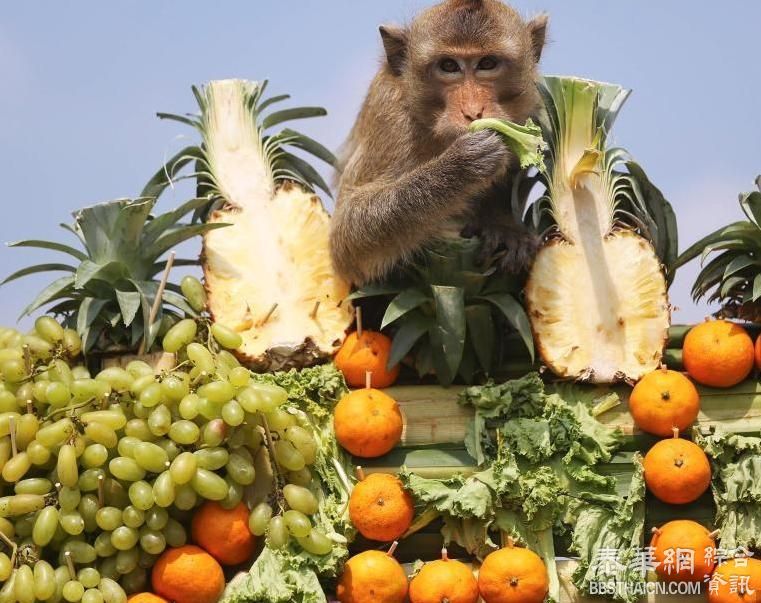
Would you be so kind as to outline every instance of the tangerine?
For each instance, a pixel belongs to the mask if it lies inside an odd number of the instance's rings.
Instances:
[[[664,437],[670,436],[674,427],[682,431],[691,425],[699,414],[699,394],[693,383],[681,373],[666,369],[656,369],[643,377],[635,386],[629,398],[629,409],[635,423],[643,431]]]
[[[715,566],[715,556],[716,546],[713,536],[703,525],[691,520],[675,520],[667,523],[660,528],[654,530],[650,545],[653,550],[653,555],[657,563],[656,572],[663,580],[676,582],[680,581],[699,582],[708,580]]]
[[[397,402],[386,394],[376,389],[366,388],[353,391],[343,397],[335,407],[334,416],[334,427],[338,442],[353,455],[368,458],[382,456],[391,450],[401,439],[403,427],[403,419]]]
[[[747,332],[738,324],[723,320],[710,320],[693,327],[686,335],[683,346],[683,360],[685,368],[691,377],[703,385],[719,388],[732,387],[747,378],[755,364],[755,351],[753,342]]]
[[[369,475],[355,486],[351,494],[349,502],[349,513],[352,523],[362,535],[368,539],[389,542],[401,537],[410,526],[414,516],[414,503],[412,497],[404,488],[400,480],[395,476],[387,474],[375,473]]]
[[[358,554],[347,561],[337,587],[337,598],[340,603],[402,603],[406,598],[408,587],[407,577],[402,567],[391,555],[378,551],[369,550]]]
[[[711,479],[711,468],[706,454],[699,446],[692,442],[678,437],[678,431],[674,427],[674,437],[657,442],[646,454],[644,460],[644,476],[647,486],[656,498],[670,504],[685,504],[695,501],[709,488]]]
[[[388,363],[392,342],[390,338],[379,332],[363,330],[361,336],[356,331],[349,334],[335,356],[334,362],[336,366],[343,374],[348,384],[352,387],[364,387],[366,378],[366,373],[370,371],[372,383],[375,387],[382,388],[388,387],[395,382],[399,374],[400,366],[397,364],[389,368]]]
[[[717,566],[708,585],[708,603],[761,603],[761,561],[753,558],[735,558],[723,562]]]
[[[191,532],[193,540],[223,565],[235,565],[250,559],[254,551],[255,539],[248,526],[249,512],[245,504],[240,503],[231,509],[225,509],[216,501],[206,501],[193,515],[191,526]]]
[[[485,559],[479,571],[478,584],[481,596],[486,603],[542,603],[545,599],[549,590],[549,578],[545,564],[537,554],[525,548],[509,546],[489,554]]]
[[[185,545],[181,547],[167,549],[158,559],[152,570],[152,586],[155,593],[174,603],[216,603],[225,588],[225,580],[222,568],[214,558],[198,546],[190,545]]]
[[[442,559],[426,563],[410,583],[409,590],[410,603],[441,603],[445,601],[449,603],[477,603],[479,596],[478,584],[471,569],[466,565],[458,561],[449,559],[444,549]]]

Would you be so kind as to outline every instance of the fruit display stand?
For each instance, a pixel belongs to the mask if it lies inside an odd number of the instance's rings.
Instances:
[[[472,410],[458,404],[457,398],[461,388],[456,386],[446,388],[435,385],[399,385],[384,390],[398,401],[404,417],[404,429],[401,442],[392,452],[380,458],[359,460],[365,473],[381,472],[397,473],[403,465],[417,474],[429,477],[442,477],[458,472],[467,474],[475,471],[474,462],[465,449],[463,442],[468,425],[472,418]],[[699,387],[702,405],[696,428],[707,431],[715,424],[721,423],[723,430],[753,435],[761,431],[761,386],[754,378],[728,390]],[[621,404],[599,416],[601,422],[620,429],[624,436],[623,448],[611,461],[601,467],[601,471],[615,476],[623,492],[632,473],[630,459],[635,451],[645,452],[658,438],[641,432],[634,426],[627,404],[628,386],[603,387],[589,386],[595,397],[614,392],[620,396]],[[691,519],[710,526],[714,517],[714,505],[709,491],[694,503],[681,506],[667,505],[647,495],[645,535],[655,526],[673,519]],[[443,542],[435,522],[421,531],[402,540],[395,554],[400,561],[410,563],[418,559],[436,559]],[[572,558],[562,558],[563,552],[559,551],[558,567],[561,584],[562,603],[584,603],[603,599],[580,596],[569,578],[576,564]],[[642,601],[655,601],[688,603],[706,600],[704,594],[696,595],[651,595]],[[359,541],[354,547],[370,547],[369,543]],[[452,556],[456,556],[456,550],[452,548]]]

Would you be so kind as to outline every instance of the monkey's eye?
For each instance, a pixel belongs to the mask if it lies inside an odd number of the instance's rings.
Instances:
[[[458,63],[453,59],[449,58],[445,58],[440,61],[438,66],[440,70],[446,73],[456,73],[460,71],[460,67]]]
[[[481,70],[488,71],[496,69],[498,65],[498,59],[492,56],[488,56],[481,59],[478,64],[476,69]]]

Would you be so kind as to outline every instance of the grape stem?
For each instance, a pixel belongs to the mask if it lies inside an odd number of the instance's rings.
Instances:
[[[274,447],[272,434],[268,422],[264,413],[260,412],[259,414],[261,418],[263,427],[265,434],[265,444],[267,448],[271,467],[272,467],[275,484],[277,502],[282,513],[284,509],[282,492],[284,477],[282,474],[282,469],[279,465],[274,452]]]
[[[11,558],[11,566],[15,568],[15,564],[17,553],[18,547],[14,541],[9,538],[0,530],[0,537],[11,550],[12,551]]]
[[[53,417],[60,413],[65,412],[74,411],[84,407],[95,402],[96,398],[94,397],[75,405],[69,406],[64,407],[51,412],[47,414],[44,418],[44,420],[49,420]]]

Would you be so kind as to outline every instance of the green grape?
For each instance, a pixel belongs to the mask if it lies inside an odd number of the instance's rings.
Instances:
[[[43,465],[50,459],[51,454],[50,450],[41,444],[37,440],[33,440],[27,447],[26,451],[30,461],[36,466]]]
[[[188,383],[174,375],[170,375],[161,381],[161,391],[164,398],[173,403],[180,402],[189,392]]]
[[[148,442],[140,442],[134,446],[132,451],[134,459],[142,468],[149,472],[156,473],[163,471],[166,467],[168,461],[168,457],[165,451],[158,445]]]
[[[62,359],[55,359],[50,365],[48,371],[49,380],[54,381],[61,381],[70,386],[74,379],[72,371],[67,362]]]
[[[79,564],[90,564],[98,557],[93,546],[85,542],[76,540],[68,540],[61,549],[60,562],[65,564],[65,552],[69,552],[73,561]]]
[[[33,384],[30,382],[24,382],[26,383],[19,384],[16,389],[15,394],[18,406],[23,408],[26,407],[27,401],[31,400],[33,396]]]
[[[148,375],[154,376],[154,370],[147,362],[140,360],[132,360],[127,364],[125,368],[129,374],[130,374],[136,379]]]
[[[169,519],[169,515],[166,509],[159,507],[154,507],[145,513],[145,525],[152,530],[160,530],[165,527]]]
[[[240,367],[241,365],[237,358],[227,350],[220,350],[217,354],[217,360],[218,364],[222,365],[231,370],[237,367]]]
[[[62,593],[64,599],[70,603],[75,603],[81,600],[84,593],[84,588],[81,583],[75,580],[70,580],[64,585]]]
[[[296,510],[291,509],[284,513],[283,518],[285,524],[288,529],[290,534],[298,538],[307,536],[311,530],[312,526],[310,521],[306,515]]]
[[[237,349],[241,346],[243,341],[240,334],[225,326],[215,322],[211,327],[211,333],[214,338],[222,347],[233,350]]]
[[[296,471],[289,471],[286,475],[286,480],[292,484],[304,487],[308,487],[312,481],[312,475],[308,467],[305,467],[300,470]]]
[[[296,419],[292,414],[281,408],[276,408],[276,409],[266,414],[267,423],[272,431],[283,432],[288,428],[296,424]]]
[[[0,517],[13,517],[30,513],[40,510],[45,506],[45,497],[41,495],[27,494],[0,497]]]
[[[99,486],[98,485],[103,475],[105,480],[105,471],[101,468],[94,468],[90,469],[87,469],[80,474],[78,485],[79,490],[86,492],[92,492],[97,490]]]
[[[82,341],[78,333],[74,329],[64,328],[63,345],[65,350],[70,358],[73,358],[79,355],[82,349]]]
[[[140,532],[140,540],[139,540],[141,548],[145,551],[152,554],[160,554],[166,547],[166,541],[164,535],[159,531],[150,530],[145,526]]]
[[[165,507],[169,507],[175,501],[175,485],[169,471],[163,471],[156,479],[152,487],[152,496],[156,505],[160,508]]]
[[[10,576],[0,588],[0,603],[17,603],[17,599],[15,593],[15,587],[17,572],[17,570],[13,570]]]
[[[133,458],[134,446],[143,441],[133,436],[125,436],[120,439],[117,445],[117,450],[121,456],[126,457]]]
[[[58,451],[57,466],[57,473],[59,481],[65,486],[70,487],[76,487],[79,477],[76,452],[73,445],[69,444],[63,444]]]
[[[168,438],[160,438],[156,443],[164,450],[167,455],[169,461],[171,462],[182,450],[174,441]]]
[[[304,458],[289,441],[283,440],[279,440],[274,443],[274,455],[278,464],[288,471],[297,471],[301,469],[305,466],[305,462]]]
[[[143,525],[145,518],[145,512],[131,505],[129,505],[123,509],[122,516],[122,521],[125,526],[131,528],[138,528]]]
[[[241,448],[232,452],[226,465],[227,474],[237,483],[245,486],[253,483],[255,479],[255,469],[252,457],[245,448]]]
[[[110,449],[116,447],[118,442],[118,437],[115,431],[106,425],[99,423],[92,423],[85,426],[85,433],[89,439]]]
[[[188,445],[195,443],[200,438],[200,429],[196,424],[188,420],[181,420],[173,423],[169,430],[169,437],[179,444]]]
[[[143,568],[137,567],[130,572],[122,576],[121,583],[123,587],[128,594],[132,594],[142,592],[146,590],[148,581],[148,574]]]
[[[215,471],[225,466],[229,460],[229,453],[225,448],[219,447],[214,447],[212,448],[205,448],[198,450],[193,453],[199,468]]]
[[[40,403],[47,403],[47,398],[46,391],[50,381],[44,380],[36,380],[33,386],[32,392],[34,401]],[[14,408],[10,408],[6,409],[2,407],[2,398],[0,398],[0,412],[2,412],[14,410]]]
[[[196,406],[198,412],[204,419],[211,420],[218,418],[221,414],[222,404],[213,402],[206,398],[198,398]]]
[[[94,568],[83,568],[78,571],[77,576],[78,581],[80,581],[84,587],[89,588],[95,588],[99,585],[101,577],[98,571]]]
[[[263,399],[256,390],[249,386],[237,392],[236,397],[239,402],[245,411],[249,413],[256,413],[262,411],[263,403]]]
[[[35,599],[34,594],[34,590],[35,582],[32,568],[27,565],[22,565],[17,569],[16,576],[16,582],[15,586],[16,600],[20,603],[34,603]]]
[[[139,401],[145,408],[151,408],[156,406],[162,402],[162,388],[160,383],[154,382],[145,387],[139,395]]]
[[[28,346],[32,359],[48,360],[52,356],[53,350],[53,345],[48,341],[41,337],[30,334],[23,337],[23,345]]]
[[[89,371],[86,366],[82,365],[75,365],[71,370],[73,379],[89,379],[91,376]]]
[[[305,537],[297,538],[297,541],[302,548],[308,552],[315,555],[322,556],[329,554],[333,548],[333,543],[326,535],[316,528],[312,528],[309,534]]]
[[[162,532],[168,546],[175,548],[186,545],[187,539],[187,533],[183,525],[173,518],[169,518],[167,525],[163,528]]]
[[[188,275],[181,280],[180,287],[183,295],[187,300],[193,310],[197,312],[201,312],[206,308],[207,300],[206,292],[204,287],[198,279],[192,276]]]
[[[97,529],[96,514],[99,509],[98,497],[92,494],[87,494],[82,497],[78,506],[78,510],[84,521],[85,531],[89,533],[93,532]]]
[[[84,519],[78,511],[74,510],[75,511],[65,511],[59,514],[59,523],[66,533],[72,535],[80,535],[84,530]]]
[[[54,573],[55,582],[56,586],[54,594],[45,603],[59,603],[63,600],[62,594],[62,590],[65,583],[68,582],[71,577],[68,567],[64,564],[55,568]]]
[[[104,603],[127,603],[127,597],[125,592],[117,582],[111,578],[103,577],[100,582],[99,589],[103,596]]]
[[[191,481],[192,488],[201,496],[206,499],[219,501],[224,499],[227,494],[228,486],[224,479],[212,472],[202,468],[198,468],[195,475]]]
[[[108,460],[108,449],[103,443],[95,443],[87,446],[84,451],[80,459],[82,466],[87,469],[100,467]]]
[[[78,459],[80,457],[86,447],[87,443],[86,438],[76,433],[72,440],[71,444],[74,448],[75,455]]]
[[[6,581],[10,576],[12,572],[13,568],[10,558],[4,553],[0,551],[0,582]]]
[[[286,429],[284,435],[285,439],[291,442],[297,450],[301,453],[305,460],[306,464],[310,465],[314,463],[316,456],[317,448],[317,444],[311,433],[306,429],[298,425],[294,425]]]
[[[202,386],[198,390],[198,395],[202,398],[206,398],[212,402],[220,404],[227,402],[233,398],[235,394],[235,391],[233,387],[228,381],[213,381]]]
[[[59,388],[58,399],[55,403],[50,400],[51,387],[56,384],[65,385],[58,382],[52,382],[48,387],[46,394],[51,404],[59,407],[65,405],[69,400],[69,396],[76,403],[81,403],[96,397],[99,392],[99,382],[93,379],[88,378],[86,379],[73,379],[70,389],[67,386],[65,390]]]
[[[38,546],[43,547],[47,546],[53,538],[59,523],[59,512],[57,508],[53,506],[47,506],[38,513],[34,523],[32,535],[33,542]]]
[[[195,507],[198,500],[198,496],[192,486],[189,484],[178,485],[175,489],[175,495],[174,506],[181,510],[189,510]]]
[[[15,527],[17,539],[27,539],[31,537],[33,529],[34,520],[34,516],[35,515],[31,514],[24,517],[22,517],[16,520]]]
[[[123,412],[116,410],[101,410],[83,413],[80,417],[80,419],[84,424],[97,423],[105,425],[114,430],[122,429],[126,424],[127,420]]]
[[[182,452],[173,460],[169,469],[173,482],[179,485],[188,483],[192,478],[195,473],[197,465],[197,458],[192,452]]]
[[[245,412],[236,400],[232,400],[223,405],[221,413],[222,418],[228,425],[235,426],[241,425],[245,418]]]
[[[162,346],[165,352],[176,353],[184,346],[190,344],[196,336],[197,325],[194,319],[183,319],[178,322],[169,329],[165,334],[162,341]]]
[[[11,458],[12,452],[12,446],[10,436],[6,436],[0,439],[0,470],[2,470],[7,462]]]
[[[11,420],[12,419],[14,424],[17,424],[21,416],[18,412],[8,412],[0,414],[0,437],[6,436],[10,434]]]
[[[172,423],[171,411],[165,405],[160,405],[152,411],[147,420],[148,427],[151,433],[156,436],[163,436],[168,433]]]
[[[104,598],[102,594],[99,589],[93,588],[87,588],[84,593],[81,600],[81,603],[104,603]]]
[[[15,396],[9,391],[0,389],[0,413],[11,412],[15,411],[18,407],[18,403]],[[42,385],[46,386],[43,381]]]
[[[268,545],[274,549],[279,549],[284,547],[288,544],[289,534],[287,527],[282,516],[275,516],[270,519],[267,530]]]
[[[36,441],[46,448],[51,448],[61,443],[65,440],[72,436],[75,430],[72,421],[68,418],[64,418],[59,420],[52,424],[41,427],[36,435]]]
[[[81,499],[81,493],[79,488],[61,487],[58,493],[58,502],[59,506],[62,511],[71,511],[77,508]]]
[[[98,381],[106,382],[115,392],[124,392],[129,391],[135,378],[132,375],[124,369],[119,367],[109,367],[99,372],[94,378]]]
[[[106,531],[112,531],[122,525],[122,510],[115,507],[106,506],[99,509],[96,514],[96,522],[99,528]]]
[[[147,422],[143,419],[137,418],[128,421],[124,429],[124,434],[130,437],[134,437],[142,441],[150,441],[154,439],[154,437],[149,428]]]
[[[111,532],[109,531],[99,533],[93,544],[94,549],[99,557],[109,557],[116,554],[117,550],[111,542]]]
[[[313,493],[307,488],[292,484],[288,484],[283,489],[283,493],[287,503],[292,508],[306,515],[314,515],[318,510],[319,505],[317,499]]]
[[[132,408],[132,412],[135,418],[140,419],[147,419],[150,414],[151,409],[144,405],[139,402],[134,402]]]
[[[198,406],[199,398],[197,394],[194,393],[184,396],[180,403],[178,409],[180,415],[183,419],[190,420],[194,419],[198,414]]]
[[[241,366],[236,366],[231,368],[228,374],[228,380],[234,387],[239,388],[248,386],[251,380],[251,375],[249,370]]]
[[[31,467],[31,462],[26,452],[19,452],[17,455],[9,459],[4,465],[1,473],[3,478],[6,482],[13,483],[19,481],[27,472]]]
[[[152,507],[154,503],[153,489],[148,482],[141,480],[131,484],[129,488],[129,497],[132,504],[136,508],[144,511]]]
[[[201,436],[202,441],[205,446],[212,447],[219,446],[224,440],[227,430],[224,421],[220,419],[213,419],[204,425]]]
[[[143,375],[136,375],[130,389],[130,392],[134,398],[138,398],[145,389],[149,386],[156,383],[156,376],[151,372]]]
[[[14,538],[15,534],[15,530],[14,523],[3,517],[0,517],[0,532],[1,532],[10,539]]]
[[[218,502],[223,509],[233,509],[242,501],[244,493],[244,486],[235,481],[228,476],[224,478],[227,485],[227,493],[224,499]]]
[[[146,472],[134,459],[127,457],[116,457],[109,462],[109,470],[112,475],[118,479],[132,482],[140,480],[144,478]]]
[[[64,329],[56,320],[48,316],[40,316],[35,320],[34,329],[42,338],[51,343],[57,343],[63,341],[64,335]]]
[[[116,549],[120,551],[124,551],[134,548],[138,541],[139,533],[137,529],[128,527],[126,525],[116,528],[111,534],[111,542]]]
[[[54,595],[56,590],[56,581],[54,568],[47,561],[39,560],[34,565],[33,571],[34,583],[34,599],[41,601],[45,601]]]
[[[33,413],[28,412],[20,417],[16,425],[16,435],[17,445],[19,449],[26,449],[29,443],[33,441],[39,428],[39,420]]]
[[[10,359],[0,363],[0,374],[4,379],[6,381],[10,383],[19,383],[24,380],[27,376],[26,368],[23,360],[14,359]]]
[[[274,410],[284,404],[288,398],[288,392],[283,388],[276,385],[264,383],[253,383],[249,386],[259,397],[260,401],[258,410],[266,413]]]
[[[186,349],[187,356],[196,368],[209,374],[213,373],[215,369],[215,364],[214,359],[210,351],[201,344],[195,342],[189,344]]]
[[[121,574],[126,574],[137,568],[139,557],[139,551],[136,547],[124,550],[119,550],[116,555],[116,569]]]
[[[261,536],[265,534],[268,525],[273,513],[272,507],[267,502],[262,502],[255,507],[250,514],[248,523],[249,529],[255,536]]]

